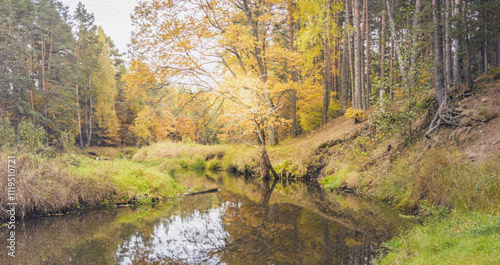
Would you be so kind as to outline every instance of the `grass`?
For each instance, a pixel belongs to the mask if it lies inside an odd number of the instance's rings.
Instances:
[[[162,164],[158,163],[154,164],[140,163],[124,159],[117,159],[113,161],[98,161],[84,157],[80,166],[70,166],[69,169],[75,176],[92,176],[95,178],[100,179],[108,177],[112,182],[118,193],[123,199],[138,198],[148,196],[148,197],[169,198],[178,196],[184,192],[185,188],[177,183],[169,174],[162,169]]]
[[[33,153],[23,150],[12,149],[9,153],[0,152],[0,167],[7,168],[7,156],[15,156],[17,176],[16,181],[16,201],[19,205],[16,210],[16,214],[22,218],[27,218],[42,215],[72,211],[83,206],[92,207],[102,205],[112,205],[118,201],[131,199],[140,204],[152,203],[152,199],[163,199],[177,197],[184,193],[186,188],[175,181],[169,172],[164,170],[167,165],[157,162],[141,163],[118,157],[125,153],[119,150],[114,153],[114,159],[104,160],[99,160],[76,154],[64,154],[47,157],[46,155]],[[5,206],[8,201],[7,193],[3,192],[0,196],[0,205]],[[3,170],[0,174],[0,179],[7,179],[8,170]],[[6,190],[7,181],[1,181],[0,190]],[[197,162],[194,167],[203,167],[205,160]],[[4,221],[7,216],[2,210],[0,221]],[[100,158],[104,157],[100,151]]]
[[[140,149],[133,157],[133,161],[144,163],[149,163],[158,162],[163,163],[165,170],[175,170],[180,168],[196,170],[213,169],[222,169],[243,172],[247,170],[257,168],[258,154],[258,149],[251,146],[243,145],[202,145],[191,143],[178,143],[165,141],[146,147]]]
[[[426,225],[413,228],[410,232],[403,236],[396,238],[385,244],[389,251],[387,254],[378,260],[377,264],[500,264],[500,216],[481,213],[476,212],[472,213],[460,212],[456,212],[445,218],[432,218],[427,221]]]
[[[340,188],[344,185],[344,181],[345,181],[344,175],[348,173],[344,170],[342,170],[333,175],[324,178],[319,182],[322,184],[327,188],[332,189],[336,189]]]
[[[452,153],[443,149],[435,148],[427,152],[416,167],[411,161],[415,161],[415,158],[406,156],[394,162],[393,166],[387,173],[382,176],[380,181],[375,188],[377,195],[380,199],[388,201],[402,209],[414,209],[424,200],[437,207],[455,208],[459,210],[491,212],[499,210],[500,194],[500,153],[482,162],[471,162],[459,153]]]
[[[16,203],[18,203],[16,210],[17,215],[24,218],[38,215],[42,215],[52,213],[62,213],[73,210],[80,205],[96,206],[101,202],[112,197],[115,192],[113,184],[110,178],[105,177],[97,178],[91,175],[83,175],[75,176],[67,169],[68,165],[80,163],[73,155],[58,156],[54,158],[48,158],[40,155],[12,149],[8,154],[5,152],[0,152],[0,168],[7,168],[7,156],[15,156],[16,165]],[[0,207],[4,207],[8,201],[6,191],[0,194]],[[7,170],[3,170],[0,173],[0,179],[7,179]],[[2,181],[0,184],[0,190],[6,190],[7,181]],[[6,216],[4,210],[0,216],[0,221],[3,221]]]

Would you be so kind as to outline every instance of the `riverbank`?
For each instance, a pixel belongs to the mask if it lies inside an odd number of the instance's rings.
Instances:
[[[15,200],[16,206],[15,215],[20,219],[61,214],[78,211],[84,208],[92,208],[126,203],[135,204],[150,204],[157,201],[181,196],[188,188],[178,184],[169,174],[158,167],[133,161],[124,157],[120,151],[114,150],[116,157],[90,157],[75,153],[57,154],[48,155],[43,153],[39,154],[25,150],[10,149],[12,151],[0,153],[0,168],[7,168],[8,159],[15,162],[16,175],[15,182],[16,191]],[[2,210],[0,220],[6,221],[8,217],[4,209],[9,201],[8,193],[1,193],[0,198]],[[9,184],[5,181],[1,181],[0,189],[5,190]],[[7,171],[1,173],[3,179],[7,180]]]

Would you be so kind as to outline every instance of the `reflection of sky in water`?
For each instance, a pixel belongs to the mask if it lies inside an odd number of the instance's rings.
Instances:
[[[233,206],[233,203],[225,202],[220,207],[201,211],[196,211],[191,215],[184,217],[177,215],[164,219],[154,226],[152,233],[148,236],[138,231],[131,236],[130,240],[122,242],[116,252],[118,264],[125,265],[132,264],[138,257],[143,258],[148,262],[159,262],[167,260],[192,264],[220,264],[220,256],[218,252],[223,250],[225,246],[225,239],[230,236],[225,230],[223,226],[223,216],[225,211],[228,207]]]
[[[77,215],[69,215],[25,221],[16,232],[20,256],[8,260],[7,253],[0,251],[0,264],[103,264],[233,264],[370,264],[379,242],[387,240],[403,221],[397,213],[354,198],[340,197],[302,185],[284,201],[264,201],[271,199],[265,189],[259,190],[259,186],[251,186],[242,190],[253,190],[255,196],[262,195],[259,202],[222,190],[217,193],[187,197],[177,201],[170,201],[153,208],[149,208],[91,211]],[[6,240],[8,230],[0,227],[0,239]],[[356,210],[347,206],[354,205]]]

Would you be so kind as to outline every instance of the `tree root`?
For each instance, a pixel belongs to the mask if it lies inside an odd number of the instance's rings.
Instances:
[[[417,164],[421,159],[425,153],[429,149],[431,142],[431,135],[438,130],[441,126],[445,125],[456,126],[459,127],[456,129],[453,137],[455,137],[457,130],[469,121],[460,124],[459,119],[465,115],[462,115],[462,111],[449,108],[447,104],[447,99],[441,103],[441,104],[429,126],[429,128],[426,132],[424,136],[426,139],[426,145],[423,151],[414,163]]]

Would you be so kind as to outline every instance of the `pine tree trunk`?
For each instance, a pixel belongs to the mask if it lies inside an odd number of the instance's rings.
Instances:
[[[487,74],[488,72],[488,34],[487,27],[485,24],[485,32],[484,49],[484,74]]]
[[[364,13],[365,15],[364,6],[364,0],[362,4],[360,1],[360,12],[360,26],[359,30],[360,46],[360,70],[361,74],[360,78],[361,88],[360,105],[362,110],[366,110],[366,93],[365,78],[366,74],[365,67],[365,39],[364,41],[365,33],[364,35],[365,24]]]
[[[395,24],[393,18],[391,4],[390,6],[389,0],[387,0],[386,3],[387,5],[389,22],[391,29],[391,34],[394,45],[393,45],[395,50],[399,68],[403,83],[403,87],[407,87],[407,93],[410,94],[411,87],[407,83],[407,75],[404,67],[405,65],[402,58],[402,55],[399,43],[399,40],[396,39],[396,33]]]
[[[344,39],[342,53],[342,89],[341,108],[341,112],[344,114],[347,106],[348,94],[348,53],[347,49],[348,39],[348,35],[346,31],[347,29],[347,22],[344,25],[344,31],[345,31],[344,35]],[[346,12],[346,17],[348,16],[348,12]],[[346,21],[348,21],[347,17]]]
[[[438,106],[441,106],[442,104],[446,104],[447,96],[446,89],[444,85],[443,70],[443,47],[441,19],[441,0],[433,0],[433,11],[434,33],[434,69],[435,67],[434,76],[435,90]]]
[[[354,54],[355,64],[354,68],[355,74],[354,99],[353,109],[358,109],[362,108],[361,101],[361,83],[362,79],[361,70],[361,64],[362,56],[360,48],[361,48],[361,40],[360,35],[361,37],[360,18],[360,5],[359,0],[354,0],[354,26],[355,30],[354,39],[355,37],[354,44]]]
[[[331,82],[332,71],[331,66],[331,58],[330,35],[330,29],[331,31],[330,23],[327,22],[328,20],[327,13],[328,12],[324,11],[324,19],[328,25],[324,25],[323,47],[324,51],[323,69],[324,73],[323,72],[324,92],[323,98],[322,121],[322,125],[326,124],[328,120],[328,113],[330,100]],[[331,8],[331,1],[329,1],[329,5]]]
[[[42,79],[41,83],[42,89],[42,117],[46,118],[46,113],[47,115],[46,108],[46,94],[47,92],[45,79],[46,77],[46,70],[45,66],[46,58],[46,45],[44,41],[42,41],[41,44],[41,53],[41,57]],[[46,121],[42,120],[43,126],[46,127],[45,122]]]
[[[451,27],[450,18],[451,4],[451,0],[445,0],[445,48],[446,52],[445,63],[445,69],[446,87],[448,88],[452,82],[452,51],[450,35]]]
[[[462,16],[464,29],[465,49],[467,63],[466,64],[466,74],[467,84],[470,90],[473,88],[473,82],[471,74],[471,63],[469,43],[469,36],[467,23],[465,14],[465,10],[467,10],[467,1],[463,1],[464,6]]]
[[[497,51],[500,51],[500,42],[497,37],[495,40],[495,41],[496,46],[495,53],[496,62],[495,65],[497,68],[500,64],[500,52]]]
[[[381,49],[380,50],[380,66],[381,64],[380,71],[380,78],[379,76],[381,86],[380,87],[379,94],[381,107],[382,105],[385,92],[385,61],[385,55],[386,45],[385,41],[386,29],[386,13],[385,8],[382,12],[382,20],[381,24],[382,30],[381,28],[380,45]]]
[[[460,38],[456,37],[453,39],[453,43],[455,54],[454,52],[453,79],[455,89],[457,85],[461,84],[462,80],[461,79],[461,47]],[[453,15],[454,17],[458,17],[460,13],[461,0],[455,0],[455,3]]]
[[[412,48],[411,55],[411,68],[414,70],[416,66],[417,59],[418,53],[419,39],[420,29],[419,31],[420,19],[420,14],[421,10],[422,0],[416,0],[415,7],[415,11],[413,23],[413,29],[414,31]],[[415,72],[413,72],[413,75],[411,81],[412,87],[415,83],[416,79]]]
[[[346,35],[347,35],[348,54],[349,66],[349,76],[350,80],[349,85],[348,98],[350,98],[353,109],[354,107],[354,79],[353,58],[353,54],[352,49],[353,51],[352,45],[353,41],[351,41],[351,37],[349,32],[349,30]],[[350,7],[351,0],[348,0],[344,3],[346,3],[346,25],[351,26],[350,21],[351,10]]]
[[[368,0],[365,0],[365,6],[366,14],[365,19],[366,17],[366,22],[365,37],[367,45],[366,52],[367,56],[366,71],[366,82],[367,90],[366,107],[368,108],[370,105],[370,99],[372,90],[371,85],[371,80],[370,76],[371,70],[371,41],[370,34],[369,17],[368,4]]]

